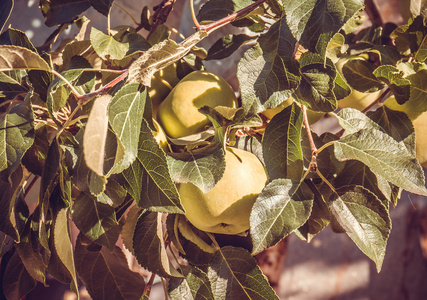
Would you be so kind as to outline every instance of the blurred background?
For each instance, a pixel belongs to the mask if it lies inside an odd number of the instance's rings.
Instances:
[[[305,300],[328,299],[340,300],[349,299],[383,299],[392,300],[411,299],[418,300],[427,299],[427,198],[403,192],[397,207],[391,207],[392,229],[388,244],[382,271],[378,274],[374,265],[354,244],[346,235],[333,233],[328,227],[315,237],[309,244],[292,235],[266,256],[259,259],[264,271],[274,280],[276,292],[281,299]],[[7,25],[25,32],[36,47],[42,45],[55,28],[46,26],[37,0],[15,0],[15,6]],[[189,36],[194,30],[188,0],[178,0],[166,24],[177,29],[185,36]],[[237,62],[244,50],[242,47],[241,51],[222,61],[211,61],[206,64],[207,69],[224,77],[238,90],[238,86],[235,76]],[[67,286],[52,281],[49,288],[40,286],[25,299],[76,299],[75,295],[67,290]],[[401,11],[403,0],[378,0],[374,3],[378,8],[383,22],[393,22],[401,25],[404,21]],[[114,1],[132,14],[135,19],[139,19],[139,14],[143,6],[147,5],[151,8],[161,2],[160,0],[119,0]],[[133,25],[132,20],[120,7],[113,5],[111,13],[111,27],[124,24]],[[107,27],[107,19],[94,10],[90,8],[85,14],[91,21],[90,25],[105,32]],[[227,25],[199,45],[207,49],[224,33],[234,33],[239,30]],[[326,130],[334,132],[335,124],[326,119],[315,124],[314,130],[320,133]],[[151,299],[164,299],[163,287],[158,282],[152,291]],[[76,33],[75,28],[68,28],[60,38],[72,37]],[[91,299],[83,289],[80,299]],[[196,8],[200,6],[201,1],[195,1]]]

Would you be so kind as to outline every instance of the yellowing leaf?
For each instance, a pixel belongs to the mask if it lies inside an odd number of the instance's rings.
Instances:
[[[40,70],[49,71],[50,67],[42,57],[30,50],[22,47],[5,45],[0,45],[0,71],[7,71],[19,69],[25,69]]]

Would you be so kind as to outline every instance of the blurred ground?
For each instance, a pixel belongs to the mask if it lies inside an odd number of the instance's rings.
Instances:
[[[294,234],[290,237],[284,266],[277,290],[280,299],[305,300],[342,300],[381,299],[394,300],[409,299],[418,300],[427,299],[427,209],[427,198],[403,193],[397,207],[391,208],[392,228],[382,271],[378,274],[373,263],[362,253],[345,234],[333,234],[328,227],[308,244],[300,240]],[[38,0],[16,0],[14,10],[10,20],[11,27],[25,31],[36,46],[40,46],[55,28],[48,28],[43,23],[43,18],[38,6]],[[172,14],[168,22],[187,36],[193,31],[188,2],[178,1],[180,5]],[[208,69],[219,74],[233,82],[233,76],[239,55],[238,54],[220,63],[213,61],[207,65]],[[384,21],[402,22],[402,18],[396,11],[399,6],[399,0],[378,0]],[[151,6],[149,1],[132,0],[118,0],[117,2],[130,11],[137,18],[142,5]],[[132,24],[127,15],[117,7],[113,6],[111,21],[112,27],[123,24]],[[93,21],[92,26],[102,30],[106,28],[106,18],[92,10],[85,14]],[[315,125],[315,130],[319,132],[332,130],[336,125],[326,121]],[[156,284],[152,292],[151,299],[165,299],[161,285]],[[215,36],[204,42],[205,46],[213,43],[217,38]],[[183,23],[179,24],[182,7],[184,7]],[[57,295],[48,298],[45,294],[43,299],[57,299]],[[424,243],[424,257],[419,243]],[[67,31],[66,35],[72,36],[73,31]],[[161,1],[150,1],[155,4]],[[426,231],[422,232],[423,224]],[[231,30],[226,27],[224,31]]]

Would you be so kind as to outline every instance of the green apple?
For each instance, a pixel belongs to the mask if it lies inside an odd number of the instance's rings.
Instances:
[[[398,104],[394,96],[388,98],[384,101],[384,105],[388,108],[394,110],[403,112],[407,114],[413,125],[416,139],[416,156],[420,163],[424,168],[427,168],[427,112],[420,113],[416,113],[407,108],[406,102],[402,105]]]
[[[249,220],[252,207],[258,195],[265,186],[268,181],[268,176],[264,167],[257,157],[253,154],[243,150],[232,148],[227,148],[225,157],[226,163],[226,167],[223,176],[219,181],[214,188],[205,194],[197,187],[191,183],[178,184],[178,189],[181,199],[182,204],[186,212],[185,216],[194,226],[201,230],[214,233],[227,234],[239,234],[249,229]]]
[[[237,107],[237,100],[233,90],[229,84],[221,77],[212,73],[204,71],[194,71],[186,76],[177,84],[158,108],[157,119],[169,137],[176,138],[187,136],[202,131],[204,127],[210,123],[207,117],[197,110],[206,105],[214,108],[217,106]]]
[[[157,72],[153,76],[151,82],[151,86],[147,89],[151,100],[152,100],[153,112],[154,116],[159,105],[166,97],[170,92],[173,87],[177,85],[180,80],[177,75],[176,69],[177,67],[176,63],[174,63]]]
[[[165,133],[161,126],[159,125],[157,121],[153,118],[153,123],[156,130],[152,132],[157,143],[164,152],[168,152],[169,151],[167,138]]]
[[[374,102],[381,94],[381,90],[375,92],[369,93],[364,93],[353,89],[350,94],[346,97],[342,99],[338,100],[338,107],[342,109],[343,108],[352,108],[357,109],[361,111]],[[346,55],[338,60],[335,65],[337,70],[341,75],[345,81],[344,75],[343,77],[342,69],[345,63],[350,60],[354,59],[367,60],[367,55],[354,56]]]
[[[289,98],[276,107],[271,109],[268,109],[262,112],[263,115],[269,119],[271,119],[285,108],[292,104],[294,98],[290,97]],[[326,113],[313,111],[307,108],[307,117],[310,125],[314,124],[315,123],[321,119],[325,114]]]

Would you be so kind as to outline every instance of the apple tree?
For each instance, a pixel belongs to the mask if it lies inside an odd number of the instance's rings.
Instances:
[[[288,1],[280,0],[208,0],[196,13],[191,5],[195,33],[186,37],[171,39],[172,29],[164,25],[175,0],[164,1],[155,7],[142,7],[134,26],[122,26],[103,32],[91,26],[84,13],[91,6],[108,19],[111,9],[118,9],[111,0],[39,0],[46,25],[57,28],[43,45],[36,48],[22,30],[3,28],[13,7],[13,0],[0,3],[0,220],[2,292],[5,299],[21,299],[39,283],[46,284],[47,274],[66,284],[78,294],[78,283],[84,283],[93,299],[148,299],[155,278],[160,278],[170,299],[277,299],[276,295],[253,256],[273,246],[292,233],[308,242],[328,225],[337,233],[346,233],[362,252],[372,260],[380,273],[391,228],[389,208],[398,204],[402,190],[427,196],[422,165],[427,167],[427,25],[424,5],[408,10],[408,24],[376,24],[364,27],[363,0]],[[159,105],[168,105],[170,90],[184,82],[186,75],[207,72],[204,61],[226,59],[244,45],[246,49],[235,68],[239,86],[237,104],[223,106],[207,87],[196,99],[184,95],[177,105],[193,106],[206,121],[200,129],[171,137],[162,127],[176,127],[173,115],[163,116]],[[238,233],[211,229],[202,225],[212,221],[211,210],[221,203],[230,214],[227,223],[219,221],[222,229],[239,222]],[[197,44],[224,25],[243,28],[245,33],[224,35],[207,50]],[[151,275],[147,280],[129,268],[124,253],[126,249]],[[315,133],[311,126],[318,120],[340,124],[337,132]],[[186,209],[182,203],[207,201],[205,195],[214,195],[208,210]],[[78,27],[78,35],[57,45],[56,41],[67,26]],[[253,192],[246,176],[256,172],[265,174],[253,180],[262,187]],[[190,82],[187,92],[207,86],[207,80]],[[250,201],[234,202],[233,195],[237,193],[251,193]],[[38,193],[37,205],[29,207],[27,199],[29,193]],[[227,193],[217,198],[215,187],[220,184]],[[226,154],[232,150],[239,161],[231,163]],[[238,150],[253,157],[247,163]],[[254,156],[262,171],[255,171]],[[192,187],[183,194],[183,185]]]

